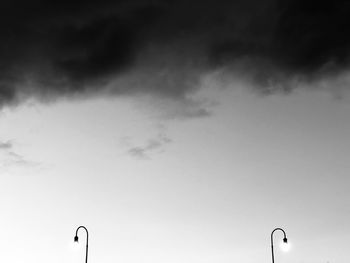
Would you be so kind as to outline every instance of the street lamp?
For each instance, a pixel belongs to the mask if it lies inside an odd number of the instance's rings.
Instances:
[[[87,261],[88,259],[88,240],[89,236],[87,228],[83,226],[79,226],[76,230],[76,233],[74,238],[74,242],[79,242],[78,233],[79,229],[82,228],[86,231],[86,252],[85,263],[89,262]]]
[[[272,231],[271,236],[271,243],[272,259],[272,263],[274,263],[274,253],[273,240],[273,236],[274,232],[278,230],[282,231],[284,235],[283,242],[287,244],[287,239],[285,231],[281,228],[276,228]]]

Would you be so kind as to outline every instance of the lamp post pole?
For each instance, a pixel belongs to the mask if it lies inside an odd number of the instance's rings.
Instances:
[[[271,236],[271,245],[272,259],[272,263],[274,263],[274,251],[273,240],[273,236],[274,232],[278,230],[283,232],[284,236],[283,241],[285,243],[287,243],[287,239],[285,231],[281,228],[276,228],[272,231]]]
[[[82,228],[86,231],[86,250],[85,263],[89,262],[88,261],[88,242],[89,236],[87,228],[83,226],[79,226],[76,230],[76,233],[74,238],[74,242],[78,242],[79,241],[78,234],[79,229]]]

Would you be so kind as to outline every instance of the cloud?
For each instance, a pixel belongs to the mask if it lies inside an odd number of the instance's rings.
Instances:
[[[144,145],[140,146],[131,146],[128,138],[123,138],[126,139],[125,143],[129,145],[129,149],[127,151],[128,154],[133,157],[139,159],[151,159],[151,155],[155,153],[159,153],[163,151],[166,144],[168,144],[172,142],[172,140],[165,135],[163,134],[158,134],[157,136],[148,140]]]
[[[0,164],[0,168],[4,168],[6,169],[12,167],[27,166],[25,167],[32,166],[36,166],[39,164],[38,163],[28,160],[23,156],[13,151],[14,146],[13,142],[9,140],[9,141],[0,142],[0,160],[1,158]]]
[[[8,157],[9,157],[6,163],[6,166],[19,165],[23,166],[23,165],[27,166],[28,165],[33,165],[36,163],[27,160],[22,156],[14,152],[10,151],[9,153],[8,151]]]
[[[5,141],[1,142],[0,140],[0,150],[8,150],[12,148],[13,147],[13,143],[10,141]]]
[[[245,76],[256,83],[257,88],[263,90],[272,83],[277,83],[281,90],[286,89],[285,82],[297,76],[304,79],[318,79],[339,74],[349,68],[350,24],[348,17],[350,6],[346,1],[276,0],[244,0],[231,1],[227,0],[159,1],[134,0],[126,1],[97,0],[77,1],[12,1],[6,0],[1,2],[0,11],[0,105],[16,104],[30,98],[48,101],[63,97],[80,97],[102,95],[124,95],[147,94],[178,100],[185,100],[187,95],[199,88],[198,82],[202,75],[222,67],[229,69],[234,76],[243,71]]]

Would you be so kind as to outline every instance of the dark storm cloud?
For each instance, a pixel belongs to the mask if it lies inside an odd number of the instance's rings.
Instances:
[[[153,93],[164,96],[181,98],[196,86],[196,80],[202,71],[214,69],[222,66],[240,63],[256,82],[263,86],[272,79],[278,81],[297,74],[309,78],[325,74],[334,74],[348,68],[350,36],[350,1],[253,0],[179,1],[164,0],[94,1],[13,1],[1,1],[0,10],[0,104],[15,103],[28,97],[47,99],[63,96],[71,96],[110,92],[117,94],[129,94],[134,92]],[[117,80],[136,70],[142,73],[130,76],[147,78],[144,85],[134,85],[135,81],[121,81]]]
[[[346,0],[334,1],[303,1],[299,0],[288,3],[285,9],[282,13],[277,27],[275,40],[279,59],[285,63],[291,68],[303,71],[309,71],[316,70],[327,64],[331,64],[335,67],[340,67],[347,66],[349,62],[350,28],[350,20],[348,19],[350,12],[350,2]]]

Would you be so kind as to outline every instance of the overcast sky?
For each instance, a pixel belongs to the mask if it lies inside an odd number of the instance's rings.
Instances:
[[[84,262],[84,248],[74,250],[70,248],[77,227],[84,224],[90,232],[89,262],[160,263],[252,263],[271,260],[270,233],[276,226],[285,229],[292,249],[286,254],[278,246],[284,235],[276,231],[276,262],[297,263],[348,262],[350,258],[348,246],[350,210],[349,176],[350,162],[350,109],[349,84],[350,4],[346,1],[329,2],[256,0],[234,1],[93,1],[69,1],[2,1],[0,11],[0,201],[2,229],[0,261],[10,263],[28,262],[39,263]],[[79,237],[83,246],[85,237],[81,231]]]

